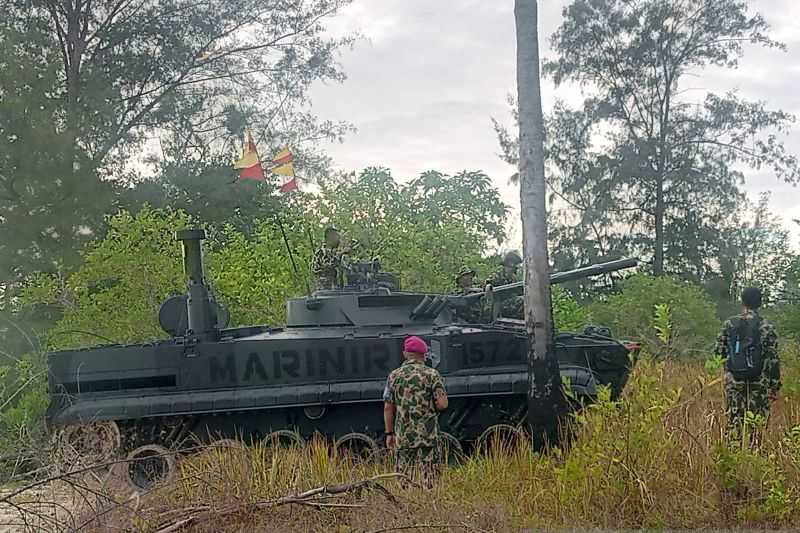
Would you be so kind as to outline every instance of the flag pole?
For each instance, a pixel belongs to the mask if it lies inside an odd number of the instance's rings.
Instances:
[[[278,211],[276,215],[283,239],[286,246],[295,275],[299,278],[300,276],[289,241],[288,240],[282,220]],[[307,277],[303,278],[307,294],[310,298],[311,292]],[[291,176],[292,180],[296,180],[296,177],[293,164],[292,163],[291,172]]]
[[[286,247],[295,276],[299,279],[300,275],[294,256],[292,249],[287,237],[283,223],[282,219],[279,213],[276,213],[275,217],[280,229],[283,240]],[[305,289],[306,287],[306,292],[310,297],[310,287],[307,279],[304,279]]]

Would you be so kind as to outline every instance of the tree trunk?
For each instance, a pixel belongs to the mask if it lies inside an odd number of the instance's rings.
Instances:
[[[544,169],[544,126],[541,98],[539,65],[537,0],[515,0],[515,12],[517,47],[517,81],[519,112],[519,172],[525,278],[525,322],[529,341],[528,358],[528,422],[535,442],[555,436],[562,397],[557,359],[551,347],[552,329],[550,310],[550,295],[545,196],[546,192]]]
[[[656,184],[656,200],[654,217],[655,219],[655,236],[653,268],[653,274],[656,276],[662,276],[664,273],[664,249],[665,245],[664,238],[664,214],[665,208],[663,187],[664,183],[663,179],[660,175]]]

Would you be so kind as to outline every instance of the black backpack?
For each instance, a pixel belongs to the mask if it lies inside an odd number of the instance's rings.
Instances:
[[[762,321],[759,315],[751,318],[736,317],[731,319],[727,333],[728,337],[726,367],[735,380],[755,380],[761,376],[763,368],[763,358],[760,332]]]

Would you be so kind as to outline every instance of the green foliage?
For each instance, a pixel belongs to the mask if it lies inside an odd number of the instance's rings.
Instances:
[[[722,368],[726,360],[720,355],[713,355],[704,362],[704,367],[709,376],[719,376]]]
[[[559,285],[555,285],[551,287],[551,297],[553,309],[553,316],[556,329],[560,331],[578,331],[584,326],[592,322],[592,317],[587,306],[580,305],[570,293],[570,292]]]
[[[775,325],[781,337],[785,337],[794,341],[800,341],[800,304],[794,303],[787,303],[776,306],[767,312],[767,316]]]
[[[169,210],[164,211],[145,208],[134,216],[124,211],[107,219],[109,229],[106,237],[86,249],[83,264],[75,273],[64,277],[38,277],[23,291],[23,298],[29,305],[42,304],[61,305],[63,316],[48,335],[50,348],[98,343],[98,339],[126,343],[164,337],[157,321],[157,311],[162,301],[171,295],[182,291],[184,286],[180,247],[174,237],[175,231],[190,224],[191,220],[185,214]]]
[[[653,326],[656,331],[658,339],[665,345],[669,344],[672,336],[672,313],[668,304],[655,304],[655,313],[653,319]]]
[[[312,252],[304,232],[305,223],[300,212],[293,210],[283,214],[287,220],[284,225],[298,268],[298,274],[294,274],[279,227],[275,221],[256,221],[254,237],[249,238],[231,225],[227,225],[213,237],[207,259],[210,281],[217,295],[230,311],[232,325],[269,324],[281,324],[285,318],[285,300],[306,293],[306,281],[310,280],[309,261]]]
[[[611,327],[615,335],[635,338],[643,342],[647,350],[654,354],[687,357],[705,356],[711,348],[719,328],[719,322],[714,305],[700,288],[692,284],[665,277],[658,278],[638,273],[624,281],[621,292],[594,303],[589,307],[595,321]]]
[[[453,275],[465,264],[478,271],[478,280],[486,279],[495,266],[484,254],[492,243],[500,244],[506,238],[503,228],[508,208],[501,201],[497,190],[492,187],[487,176],[479,172],[463,172],[452,177],[430,170],[404,186],[397,184],[386,168],[368,168],[357,176],[350,175],[324,186],[319,197],[311,199],[309,212],[317,213],[320,219],[339,227],[346,238],[358,241],[357,255],[368,260],[379,256],[386,270],[400,273],[403,289],[447,292],[454,288]]]
[[[172,199],[179,208],[191,203],[191,213],[207,210],[210,218],[224,208],[235,207],[240,189],[210,186],[232,180],[231,153],[240,149],[245,126],[251,128],[264,154],[272,154],[279,145],[292,144],[298,165],[310,177],[318,177],[329,163],[315,148],[316,140],[340,140],[348,125],[318,120],[309,110],[307,91],[314,82],[344,80],[335,53],[353,42],[350,36],[335,38],[325,34],[325,25],[348,0],[315,0],[277,3],[246,0],[195,2],[184,0],[145,2],[33,2],[10,0],[3,2],[0,24],[0,179],[0,282],[18,282],[36,269],[51,272],[77,264],[82,243],[98,238],[104,229],[103,217],[122,203],[137,206],[145,200]],[[134,163],[152,163],[159,178],[134,189],[125,188],[138,178]],[[143,145],[157,136],[161,153],[142,153]],[[244,211],[255,211],[258,202],[242,201]]]
[[[786,476],[775,454],[765,454],[746,446],[729,447],[724,445],[718,445],[714,451],[714,462],[723,490],[731,497],[745,500],[745,504],[736,508],[737,520],[746,523],[773,521],[783,521],[800,511],[800,488],[787,482]],[[793,445],[792,428],[787,431],[788,442]]]

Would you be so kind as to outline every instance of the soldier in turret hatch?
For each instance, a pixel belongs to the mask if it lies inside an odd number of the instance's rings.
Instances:
[[[484,289],[474,286],[475,271],[464,265],[455,277],[456,288],[452,294],[462,296],[483,292]],[[460,309],[455,313],[458,319],[468,323],[477,323],[481,322],[482,314],[482,304],[480,300],[477,300],[468,307]]]
[[[482,289],[475,286],[474,281],[476,273],[474,270],[466,266],[462,266],[455,278],[456,288],[453,294],[465,295],[483,291]]]
[[[486,281],[485,286],[497,287],[521,281],[518,271],[519,266],[522,262],[522,258],[518,252],[513,250],[504,254],[502,268]],[[524,319],[524,301],[522,296],[516,296],[507,299],[502,303],[501,314],[505,318]],[[491,309],[487,309],[487,313],[491,313]]]
[[[340,287],[341,283],[343,264],[343,253],[339,248],[341,241],[341,237],[337,228],[330,226],[325,229],[324,236],[324,242],[315,252],[312,264],[312,271],[317,279],[317,289],[335,289]]]
[[[502,268],[495,272],[493,276],[485,282],[495,287],[517,282],[521,280],[518,272],[519,266],[522,262],[522,258],[517,251],[512,250],[504,254],[502,261]]]

